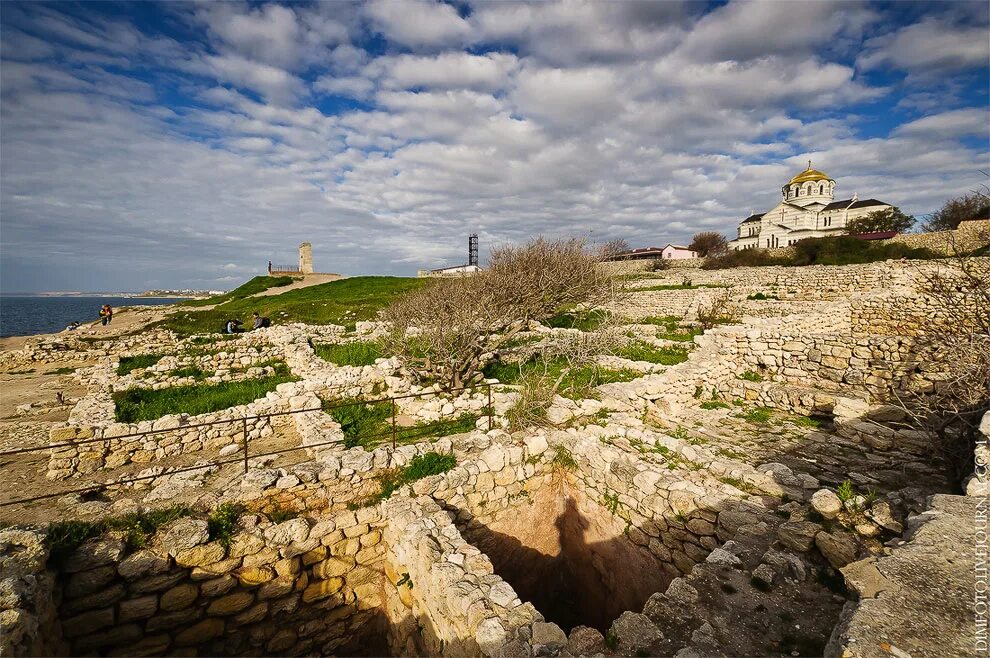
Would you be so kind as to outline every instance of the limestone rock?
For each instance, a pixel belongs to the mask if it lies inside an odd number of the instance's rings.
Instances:
[[[884,501],[877,501],[872,506],[867,513],[868,517],[881,527],[888,530],[899,534],[903,532],[903,525],[893,517],[890,505]]]
[[[303,518],[294,518],[270,528],[265,531],[265,535],[270,545],[276,547],[287,546],[295,542],[302,542],[306,540],[309,534],[309,523]]]
[[[619,650],[635,652],[648,650],[647,649],[664,638],[659,628],[645,615],[626,610],[613,623],[609,632],[616,638]]]
[[[817,533],[823,529],[819,524],[806,521],[790,521],[781,525],[778,532],[778,538],[783,545],[790,549],[802,552],[808,551],[813,544]]]
[[[823,531],[818,533],[815,538],[815,544],[833,567],[839,569],[854,561],[858,551],[858,544],[855,537],[850,533],[838,531],[829,533]]]
[[[822,489],[815,492],[811,498],[811,504],[814,510],[820,514],[823,518],[830,519],[835,518],[842,509],[842,502],[835,493],[827,489]]]
[[[716,548],[710,552],[705,561],[710,564],[719,566],[734,567],[741,565],[741,561],[738,557],[727,551],[720,548]]]
[[[123,556],[125,548],[124,543],[118,540],[97,538],[84,543],[69,555],[64,564],[62,570],[67,573],[81,572],[117,562]]]
[[[223,620],[213,618],[206,619],[182,631],[176,635],[175,640],[176,645],[181,646],[187,646],[203,644],[218,637],[223,634],[224,628],[224,624]]]
[[[482,621],[478,626],[475,632],[475,638],[480,648],[485,655],[495,655],[500,648],[505,644],[506,636],[505,629],[497,618],[489,618]]]
[[[767,564],[760,564],[752,573],[752,583],[758,588],[764,590],[769,590],[773,585],[776,577],[776,573],[773,567]]]
[[[575,656],[588,656],[596,654],[603,653],[605,649],[605,644],[603,635],[596,629],[585,626],[577,626],[572,630],[567,642],[567,652]]]
[[[128,580],[134,580],[142,577],[146,575],[154,575],[162,573],[168,569],[169,564],[168,560],[159,556],[148,550],[141,550],[134,553],[121,561],[117,568],[118,573],[124,578]]]
[[[192,548],[200,544],[205,544],[209,539],[208,522],[204,520],[185,518],[181,518],[168,524],[162,536],[162,545],[169,555],[174,556],[178,552]]]
[[[568,638],[561,628],[555,624],[543,622],[537,622],[533,624],[532,642],[534,650],[538,655],[555,654],[567,644]]]
[[[160,604],[162,610],[169,611],[174,611],[186,608],[194,602],[198,596],[199,590],[198,586],[190,583],[182,583],[168,590],[162,594]]]
[[[254,601],[254,595],[250,592],[236,592],[212,601],[207,609],[207,614],[211,616],[222,616],[234,614],[242,611],[249,607]]]

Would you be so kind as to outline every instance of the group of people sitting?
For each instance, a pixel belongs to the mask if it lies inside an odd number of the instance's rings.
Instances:
[[[224,326],[224,333],[229,334],[241,333],[245,330],[242,328],[243,324],[239,319],[235,318],[227,321]],[[253,312],[253,325],[251,330],[255,330],[271,326],[271,322],[270,318],[260,316],[258,312]]]

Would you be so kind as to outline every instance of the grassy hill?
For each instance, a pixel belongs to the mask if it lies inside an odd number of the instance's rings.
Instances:
[[[203,299],[189,300],[180,305],[196,307],[220,304],[239,299],[246,298],[272,288],[289,285],[297,279],[287,276],[273,277],[264,275],[255,277],[238,287],[224,294]]]
[[[244,290],[253,290],[252,294],[279,285],[286,285],[292,280],[288,277],[256,277],[240,287],[220,297],[211,298],[211,304],[221,300],[215,308],[206,310],[180,309],[157,324],[181,335],[220,332],[228,319],[237,318],[250,327],[252,313],[256,311],[272,319],[273,325],[300,322],[311,324],[336,324],[349,325],[359,320],[373,320],[379,310],[391,303],[398,295],[434,282],[428,279],[376,276],[350,278],[293,290],[278,295],[250,298],[244,294]],[[277,279],[290,279],[284,283],[271,284],[257,279]]]

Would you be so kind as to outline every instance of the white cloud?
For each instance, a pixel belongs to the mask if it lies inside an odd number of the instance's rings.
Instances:
[[[979,109],[969,109],[950,111],[925,117],[899,126],[894,132],[896,136],[915,136],[932,139],[986,135],[990,124],[990,109],[985,108]]]
[[[926,76],[942,74],[986,65],[990,57],[990,42],[985,21],[976,25],[957,25],[938,17],[929,17],[892,33],[868,40],[863,54],[858,60],[858,66],[868,70],[887,66]]]
[[[873,101],[897,124],[903,108],[929,106],[947,86],[879,87],[841,55],[874,17],[858,6],[830,13],[826,4],[798,5],[786,15],[794,34],[778,34],[768,5],[731,3],[696,21],[699,4],[566,2],[472,4],[463,19],[450,4],[410,3],[287,5],[166,5],[203,38],[182,43],[95,18],[69,19],[56,8],[18,6],[22,22],[3,25],[2,127],[3,285],[57,287],[66,280],[96,288],[158,280],[172,286],[208,287],[219,273],[237,281],[271,261],[292,262],[296,243],[314,241],[318,269],[347,273],[410,273],[419,266],[462,262],[464,234],[476,230],[487,246],[541,234],[622,237],[637,245],[684,241],[697,229],[732,231],[738,220],[777,201],[780,185],[812,159],[838,180],[840,193],[876,196],[916,214],[974,186],[974,172],[987,156],[969,137],[987,137],[986,107],[975,107],[961,82],[938,112],[877,136]],[[8,57],[11,29],[52,44],[52,53],[29,40],[21,56]],[[386,38],[365,52],[369,22]],[[92,252],[113,252],[113,260],[93,263]],[[117,30],[122,43],[106,44]]]
[[[372,0],[364,5],[364,10],[376,29],[391,41],[410,46],[426,46],[431,47],[462,44],[467,41],[471,32],[471,28],[467,21],[460,17],[453,6],[442,2],[430,0],[405,0],[401,3],[390,0]]]

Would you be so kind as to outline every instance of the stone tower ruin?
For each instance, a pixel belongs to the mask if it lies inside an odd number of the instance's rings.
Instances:
[[[299,247],[299,271],[303,274],[312,274],[314,271],[313,267],[312,244],[309,242],[304,242]]]

